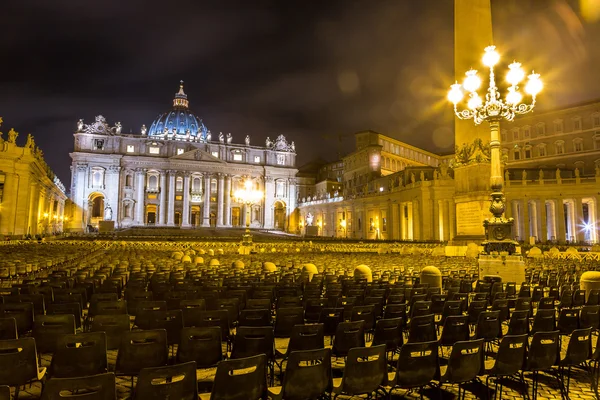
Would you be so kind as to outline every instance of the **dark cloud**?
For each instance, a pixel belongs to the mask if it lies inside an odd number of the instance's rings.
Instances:
[[[6,6],[1,19],[0,114],[5,119],[4,132],[13,126],[24,135],[30,131],[46,154],[47,161],[65,182],[70,181],[68,152],[72,150],[74,124],[80,117],[89,120],[102,113],[111,123],[122,121],[125,132],[137,131],[143,122],[148,126],[156,115],[168,109],[179,80],[184,79],[192,108],[214,132],[231,132],[237,142],[250,133],[254,143],[282,133],[297,143],[300,164],[320,156],[330,160],[354,147],[351,133],[365,129],[373,129],[435,152],[447,152],[452,149],[453,114],[445,99],[446,89],[453,80],[453,0],[401,0],[253,1],[243,0],[185,1],[131,0],[125,1],[25,0]],[[540,98],[539,106],[550,108],[597,97],[600,86],[594,73],[600,59],[598,22],[582,20],[576,0],[493,0],[495,43],[509,56],[537,69],[545,78],[547,89]]]

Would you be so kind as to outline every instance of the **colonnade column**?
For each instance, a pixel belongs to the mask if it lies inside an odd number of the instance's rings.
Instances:
[[[167,226],[174,226],[174,218],[175,196],[175,185],[176,171],[170,170],[168,171],[169,179],[168,195],[167,214]]]
[[[541,237],[538,239],[542,242],[546,242],[548,239],[548,219],[545,200],[541,199],[538,203],[539,211],[538,210],[539,219],[538,224],[539,230]]]
[[[225,199],[224,218],[223,225],[227,227],[231,227],[231,175],[226,175],[225,178],[224,201]]]
[[[536,240],[539,240],[538,221],[537,215],[538,215],[537,205],[537,201],[532,201],[529,203],[530,209],[530,226],[531,236],[537,237],[536,238]]]
[[[551,200],[552,201],[546,202],[545,200],[545,206],[547,217],[546,216],[547,226],[547,234],[548,240],[557,240],[557,236],[556,213],[556,209],[555,202]]]
[[[449,199],[451,200],[447,200],[448,214],[448,220],[449,232],[448,239],[449,241],[453,240],[456,235],[456,227],[455,206],[456,208],[455,203],[453,199]]]
[[[145,169],[137,169],[136,172],[137,185],[136,192],[137,196],[136,203],[136,218],[135,220],[137,225],[144,225],[144,211],[145,203],[144,205],[145,193]]]
[[[204,227],[210,227],[210,205],[211,189],[211,185],[210,181],[211,179],[210,174],[206,173],[204,175],[204,191],[203,214],[203,218],[201,226]]]
[[[415,200],[409,203],[409,240],[420,240],[420,210],[418,200]]]
[[[432,199],[431,201],[433,204],[433,220],[431,224],[433,231],[430,238],[434,240],[443,240],[442,234],[443,230],[440,226],[441,219],[440,216],[442,209],[440,206],[440,202]]]
[[[566,228],[565,224],[564,205],[562,197],[555,200],[556,204],[555,209],[555,216],[557,220],[556,227],[557,225],[557,235],[556,239],[560,242],[564,242],[567,238],[566,237]]]
[[[580,243],[585,241],[585,230],[580,228],[580,225],[583,221],[583,209],[582,198],[578,197],[574,199],[575,204],[574,211],[574,217],[573,222],[576,241]]]
[[[190,223],[190,173],[185,171],[183,179],[183,201],[182,220],[181,227],[187,228],[191,226]]]
[[[167,190],[166,175],[166,171],[161,171],[160,178],[160,197],[159,201],[160,201],[159,207],[158,224],[161,225],[165,225],[166,223],[167,208],[166,205]]]
[[[529,243],[530,230],[529,215],[529,207],[528,200],[524,200],[521,202],[522,206],[522,213],[523,219],[522,217],[523,223],[523,237],[521,238],[525,243]]]
[[[218,172],[217,185],[217,214],[216,227],[220,227],[224,226],[224,196],[224,174]]]

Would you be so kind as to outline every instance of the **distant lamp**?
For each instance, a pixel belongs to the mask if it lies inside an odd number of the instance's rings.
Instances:
[[[244,183],[244,189],[240,189],[235,191],[234,196],[235,200],[239,203],[245,204],[247,209],[246,216],[246,229],[243,238],[243,243],[252,243],[252,238],[250,232],[251,206],[261,201],[264,196],[263,192],[259,190],[253,188],[253,182],[248,178]]]

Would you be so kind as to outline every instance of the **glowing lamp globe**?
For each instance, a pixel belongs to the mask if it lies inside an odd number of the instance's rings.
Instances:
[[[500,57],[499,53],[495,50],[495,46],[489,46],[485,48],[485,52],[482,61],[485,66],[490,67],[490,68],[494,66],[499,62],[500,58]]]
[[[461,85],[457,83],[456,83],[450,86],[452,87],[448,93],[447,97],[449,101],[455,104],[459,103],[463,98],[463,93],[461,89]]]
[[[516,105],[520,103],[522,99],[522,97],[521,93],[516,90],[512,87],[510,87],[508,92],[506,96],[506,101],[507,103],[512,105]]]
[[[506,76],[506,78],[507,82],[514,86],[517,85],[524,79],[525,75],[524,71],[521,67],[521,63],[515,62],[514,62],[509,65],[509,70]]]
[[[528,81],[526,85],[525,90],[529,95],[536,96],[543,88],[543,84],[541,80],[540,79],[540,75],[535,73],[533,73],[528,76]]]
[[[482,103],[482,101],[480,97],[476,94],[473,94],[469,100],[467,104],[468,108],[472,110],[474,110],[480,107]]]
[[[474,92],[479,88],[481,84],[481,80],[477,74],[476,70],[470,69],[472,70],[467,71],[465,80],[463,82],[463,88],[469,92]]]

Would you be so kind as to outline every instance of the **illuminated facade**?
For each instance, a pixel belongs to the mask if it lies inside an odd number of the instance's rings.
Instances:
[[[37,147],[32,136],[28,135],[26,142],[22,147],[17,144],[18,133],[12,128],[5,139],[0,131],[0,236],[16,238],[23,238],[29,235],[33,237],[39,235],[43,236],[61,233],[66,223],[64,213],[67,199],[64,186],[50,169],[44,160],[42,151]]]
[[[255,188],[264,192],[264,199],[251,207],[250,224],[253,228],[288,230],[290,212],[296,208],[296,190],[295,145],[280,134],[275,140],[267,139],[264,146],[251,145],[249,136],[245,137],[243,143],[234,143],[232,135],[213,134],[207,129],[202,120],[190,112],[188,99],[182,84],[173,101],[172,109],[158,116],[148,129],[144,124],[138,134],[123,134],[120,122],[110,127],[104,117],[98,115],[92,124],[79,120],[75,134],[75,151],[71,153],[72,163],[71,198],[76,208],[71,226],[74,231],[96,230],[102,221],[114,221],[115,228],[139,226],[177,226],[183,228],[206,227],[243,227],[246,222],[245,206],[236,202],[233,196],[237,189],[244,187],[243,181],[251,179]]]
[[[454,171],[457,165],[466,166],[489,163],[489,145],[474,143],[466,146],[480,146],[476,149],[460,147],[455,155],[439,156],[419,149],[378,133],[369,131],[356,133],[356,151],[343,157],[342,188],[321,193],[316,188],[324,185],[322,176],[315,179],[315,189],[304,188],[305,196],[299,198],[299,232],[306,233],[308,222],[317,227],[318,235],[363,239],[442,241],[460,240],[462,225],[483,224],[480,215],[457,215],[457,185],[477,187],[478,183],[469,182],[469,173],[457,181]],[[600,243],[600,216],[598,210],[600,201],[600,101],[557,110],[520,117],[513,122],[501,124],[501,136],[507,209],[506,216],[515,219],[514,235],[521,241]],[[462,156],[476,152],[480,154],[477,160],[464,160]]]

